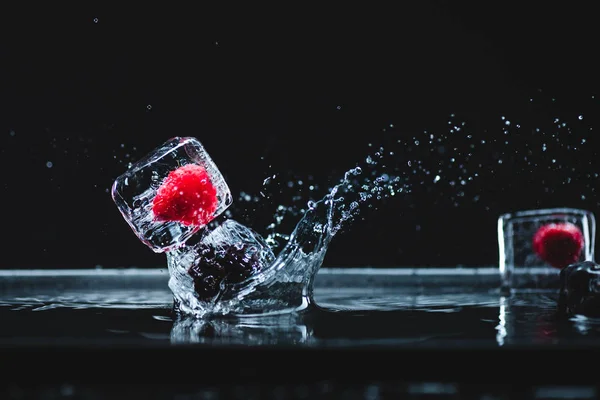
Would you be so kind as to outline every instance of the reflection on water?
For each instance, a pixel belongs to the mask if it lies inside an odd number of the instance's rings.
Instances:
[[[277,345],[312,346],[414,346],[447,345],[458,344],[494,346],[596,343],[600,337],[600,320],[578,316],[568,319],[559,319],[556,314],[556,292],[522,292],[506,297],[494,290],[467,291],[446,287],[439,290],[432,289],[422,290],[406,288],[320,288],[315,297],[318,306],[299,314],[268,317],[249,317],[202,320],[190,318],[176,318],[171,309],[172,302],[168,291],[159,294],[118,291],[66,293],[61,296],[22,296],[11,299],[5,298],[0,302],[0,316],[3,322],[0,332],[0,343],[9,344],[24,341],[42,342],[78,341],[133,344],[154,343],[207,345],[211,346],[244,345],[264,346]]]
[[[221,319],[205,320],[182,316],[175,319],[170,338],[172,344],[183,344],[198,343],[202,344],[247,345],[301,344],[307,342],[312,333],[303,321],[301,316],[295,315],[264,317],[248,317],[240,320],[232,319]]]
[[[507,335],[506,323],[507,303],[507,299],[505,296],[501,296],[500,298],[498,322],[496,329],[498,332],[496,336],[496,340],[499,346],[504,346],[504,339]]]

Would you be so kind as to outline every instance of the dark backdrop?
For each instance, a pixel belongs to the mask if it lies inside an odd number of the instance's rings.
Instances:
[[[275,205],[285,201],[287,194],[264,201],[256,212],[237,199],[243,192],[259,194],[264,179],[276,173],[280,182],[302,178],[320,189],[302,193],[303,201],[322,196],[344,173],[382,143],[395,154],[385,162],[409,176],[417,160],[431,169],[431,176],[414,175],[409,190],[367,212],[345,232],[334,239],[325,266],[396,265],[445,266],[494,265],[497,261],[496,220],[500,213],[522,209],[559,206],[579,207],[598,212],[596,156],[597,70],[598,35],[592,5],[540,3],[420,1],[396,3],[395,8],[343,7],[328,9],[297,5],[277,9],[229,6],[222,9],[146,6],[131,10],[34,8],[24,13],[4,12],[0,42],[0,163],[2,171],[2,268],[154,267],[164,265],[164,255],[155,254],[140,243],[120,216],[107,191],[126,166],[174,135],[196,136],[201,140],[229,182],[235,198],[236,214],[262,232]],[[448,137],[442,142],[427,142],[430,134]]]

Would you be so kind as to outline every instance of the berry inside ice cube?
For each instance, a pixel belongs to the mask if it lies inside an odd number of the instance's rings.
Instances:
[[[160,186],[153,201],[152,210],[156,219],[160,221],[179,222],[185,225],[195,225],[204,226],[211,221],[218,205],[217,192],[207,172],[203,167],[193,164],[188,164],[171,172]]]
[[[259,233],[231,219],[227,219],[215,228],[205,230],[197,234],[198,242],[193,244],[189,243],[167,254],[168,265],[170,276],[169,285],[181,310],[199,315],[219,306],[220,300],[226,301],[233,296],[237,296],[239,290],[251,288],[254,283],[253,277],[262,279],[268,274],[272,265],[276,258],[272,250]]]
[[[193,278],[195,292],[200,300],[209,301],[218,294],[222,285],[242,282],[261,270],[260,248],[247,244],[229,244],[216,249],[207,245],[202,245],[199,251],[200,255],[198,262],[189,268],[188,273]]]
[[[122,215],[138,238],[155,252],[168,252],[180,247],[196,233],[221,214],[232,202],[231,193],[224,178],[211,158],[198,140],[191,137],[176,137],[169,140],[132,165],[129,169],[115,180],[111,193],[114,201]]]
[[[578,261],[584,246],[584,239],[582,231],[575,225],[571,223],[566,222],[564,223],[553,223],[542,226],[538,229],[533,238],[533,248],[535,253],[544,261],[556,268],[561,269],[569,265]]]

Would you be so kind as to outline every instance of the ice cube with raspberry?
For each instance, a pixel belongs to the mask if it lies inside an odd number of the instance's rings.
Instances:
[[[223,176],[200,142],[194,137],[174,137],[135,163],[124,173],[116,179],[112,187],[112,197],[122,215],[138,238],[156,253],[167,252],[181,246],[191,237],[224,211],[232,202],[232,196]]]
[[[229,218],[213,230],[202,232],[198,243],[184,246],[168,253],[167,257],[170,276],[169,284],[179,308],[197,315],[211,308],[208,303],[217,301],[222,293],[229,288],[234,292],[232,286],[236,284],[243,284],[246,280],[263,272],[274,262],[275,255],[259,233]]]
[[[556,268],[560,269],[564,268],[580,259],[584,246],[584,237],[582,231],[575,224],[568,222],[561,222],[559,223],[551,223],[541,226],[534,235],[532,246],[534,251],[539,257],[543,261]]]

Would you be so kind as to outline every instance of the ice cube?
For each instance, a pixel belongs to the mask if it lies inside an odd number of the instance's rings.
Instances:
[[[170,276],[169,286],[173,293],[177,309],[186,313],[201,316],[208,312],[228,313],[227,307],[224,303],[219,305],[219,301],[224,297],[230,298],[235,296],[236,286],[243,286],[245,282],[265,269],[275,260],[275,256],[262,237],[251,229],[233,220],[229,219],[210,232],[202,232],[199,242],[193,245],[187,245],[167,253],[168,264]],[[223,296],[229,291],[229,296]]]
[[[225,210],[232,202],[232,197],[227,184],[215,164],[197,139],[190,137],[174,137],[132,165],[130,169],[116,179],[112,188],[112,197],[119,210],[138,238],[156,253],[166,252],[183,245],[188,239]]]
[[[558,283],[560,270],[570,264],[576,262],[593,260],[594,256],[595,228],[595,217],[590,211],[566,208],[556,208],[525,211],[501,215],[498,222],[499,267],[503,288],[508,289],[534,286],[538,288],[546,286],[554,286]]]
[[[560,274],[561,285],[558,303],[558,310],[561,314],[570,316],[577,314],[592,316],[600,316],[600,265],[590,261],[586,261],[573,264],[562,270]]]

